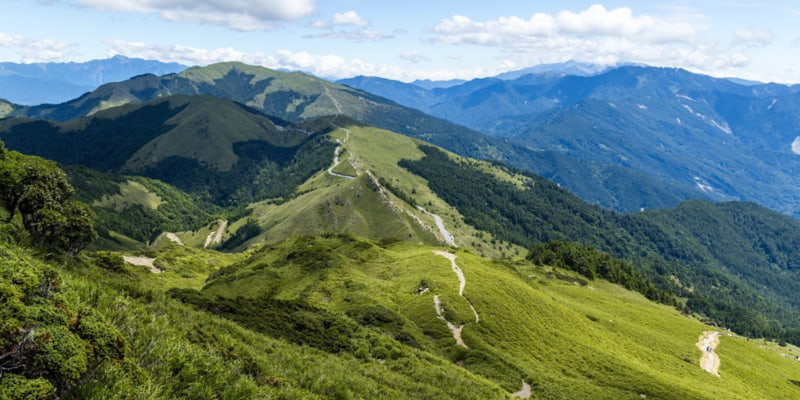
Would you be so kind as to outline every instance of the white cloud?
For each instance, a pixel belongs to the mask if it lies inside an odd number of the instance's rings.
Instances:
[[[8,48],[14,50],[21,56],[21,61],[26,63],[60,61],[76,54],[72,49],[76,47],[76,44],[60,40],[46,39],[32,39],[16,35],[11,35],[0,33],[0,48]]]
[[[735,43],[740,45],[753,46],[766,46],[772,43],[775,35],[769,30],[762,30],[741,28],[735,31]]]
[[[501,48],[505,54],[505,64],[521,67],[538,64],[572,60],[602,64],[616,64],[622,62],[630,62],[690,68],[701,72],[737,68],[749,63],[749,56],[734,52],[731,48],[704,40],[699,30],[705,23],[691,23],[681,18],[660,17],[644,14],[636,14],[629,8],[606,9],[603,5],[594,5],[580,12],[564,10],[555,14],[537,13],[526,19],[514,16],[499,18],[487,21],[475,21],[466,16],[457,15],[441,20],[433,29],[431,42],[458,45],[465,44]],[[747,35],[750,42],[764,43],[772,38],[768,31],[742,31],[742,36]],[[691,10],[680,9],[682,14],[692,11],[692,21],[703,21],[704,17]]]
[[[354,11],[353,10],[342,13],[335,13],[332,19],[332,23],[336,25],[353,25],[363,27],[369,26],[370,25],[369,21],[363,18]]]
[[[384,34],[374,30],[364,30],[358,29],[356,30],[329,30],[321,34],[304,36],[304,38],[338,39],[343,39],[360,42],[363,41],[380,41],[393,38],[395,36]]]
[[[219,62],[238,61],[253,65],[258,65],[273,69],[299,70],[321,77],[336,79],[360,75],[377,76],[406,81],[418,79],[446,80],[453,79],[468,79],[478,76],[488,76],[501,71],[488,71],[478,68],[471,70],[407,70],[394,65],[377,65],[358,59],[347,59],[337,55],[329,54],[325,55],[285,50],[279,50],[272,54],[260,52],[254,53],[245,53],[230,47],[213,49],[207,49],[176,45],[155,45],[143,43],[114,40],[105,41],[111,47],[106,56],[122,55],[141,58],[154,59],[166,62],[177,62],[187,65],[206,65]]]
[[[431,61],[430,57],[420,54],[415,51],[407,51],[400,54],[399,57],[402,59],[415,64],[422,62],[426,62]]]
[[[602,5],[595,5],[582,12],[562,11],[555,15],[537,13],[526,19],[513,16],[485,22],[476,22],[465,16],[457,15],[442,21],[432,29],[436,36],[435,41],[454,44],[461,43],[515,47],[527,41],[551,41],[558,38],[571,39],[612,37],[611,38],[632,40],[641,43],[688,43],[696,40],[696,30],[688,23],[663,19],[646,15],[634,16],[630,8],[605,9]]]
[[[393,38],[395,35],[388,35],[372,29],[364,29],[370,26],[370,22],[351,10],[343,13],[335,13],[330,21],[318,20],[309,25],[313,28],[325,30],[323,33],[303,36],[303,38],[310,39],[340,39],[363,42],[364,41],[381,41]],[[336,29],[343,26],[355,26],[355,28],[347,29]]]
[[[316,10],[316,2],[312,0],[206,0],[202,1],[190,0],[76,0],[83,5],[102,10],[123,12],[156,13],[162,18],[169,21],[194,22],[226,26],[236,30],[248,31],[255,30],[266,30],[275,28],[280,21],[295,20],[309,15]]]

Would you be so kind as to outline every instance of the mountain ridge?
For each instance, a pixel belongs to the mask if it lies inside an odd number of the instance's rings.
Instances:
[[[532,146],[517,146],[505,138],[495,138],[400,105],[392,101],[300,73],[288,73],[232,62],[188,69],[180,73],[165,76],[143,75],[127,81],[104,85],[92,92],[64,104],[27,107],[6,105],[7,116],[23,116],[61,120],[69,120],[123,104],[141,102],[172,94],[203,94],[224,97],[256,109],[261,112],[293,122],[330,115],[342,115],[364,123],[411,136],[442,146],[459,154],[480,159],[496,159],[518,168],[532,170],[553,179],[562,178],[560,182],[586,199],[622,211],[673,206],[686,199],[708,197],[694,187],[694,182],[673,182],[650,178],[628,168],[576,160],[542,151]],[[640,188],[625,196],[617,196],[615,187],[630,185]],[[555,171],[568,165],[569,179]],[[484,80],[480,85],[490,84],[497,80]]]
[[[161,74],[177,72],[187,67],[177,63],[166,63],[154,60],[148,60],[118,55],[107,59],[93,60],[82,62],[15,63],[7,62],[0,63],[0,97],[15,103],[30,105],[49,103],[53,104],[69,100],[94,89],[103,84],[126,79],[146,73]]]

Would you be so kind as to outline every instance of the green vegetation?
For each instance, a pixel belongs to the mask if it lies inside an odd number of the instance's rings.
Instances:
[[[531,384],[538,399],[587,398],[609,399],[651,397],[668,399],[765,398],[789,396],[800,391],[791,381],[796,371],[796,361],[764,349],[741,338],[725,336],[717,351],[723,361],[720,381],[698,368],[700,353],[693,345],[707,326],[683,316],[672,307],[656,305],[639,295],[598,279],[582,286],[573,284],[583,278],[566,270],[523,262],[488,261],[464,251],[456,251],[456,261],[467,278],[463,298],[458,293],[458,281],[447,259],[433,253],[434,249],[403,242],[382,246],[346,235],[329,234],[321,236],[304,236],[254,250],[248,257],[211,275],[206,286],[200,291],[171,291],[175,297],[263,333],[279,336],[293,343],[303,343],[333,355],[364,360],[383,360],[387,365],[405,360],[411,354],[429,354],[494,382],[508,393],[518,390],[522,380]],[[463,325],[462,336],[468,348],[457,346],[444,322],[436,318],[432,295],[444,300],[447,319]],[[756,383],[746,376],[750,372],[765,380]],[[329,337],[325,325],[340,333]],[[481,317],[476,324],[470,303]]]
[[[119,361],[125,357],[126,348],[124,338],[116,327],[107,321],[106,316],[87,305],[61,276],[53,266],[31,257],[27,252],[6,244],[0,244],[0,298],[3,302],[0,311],[0,397],[6,399],[45,399],[67,395],[88,381],[105,360]]]
[[[7,242],[0,245],[0,297],[4,336],[0,345],[0,394],[7,398],[276,398],[295,399],[406,398],[469,399],[506,398],[524,382],[531,384],[537,398],[617,398],[718,399],[778,398],[796,395],[796,361],[740,338],[724,337],[718,352],[723,361],[723,380],[714,380],[696,364],[700,354],[693,345],[706,326],[600,279],[583,286],[573,284],[583,279],[573,272],[527,262],[491,261],[462,250],[454,254],[466,280],[462,297],[450,261],[424,246],[406,242],[381,245],[341,233],[298,237],[236,255],[172,245],[152,254],[161,273],[125,264],[118,253],[103,252],[44,262],[14,242],[16,221],[1,226]],[[440,297],[448,320],[463,326],[462,335],[468,349],[457,345],[445,323],[436,317],[433,295]],[[587,250],[584,259],[603,261],[605,256]],[[26,351],[14,350],[21,342]]]
[[[23,155],[17,152],[7,152],[0,141],[0,199],[7,213],[6,222],[10,222],[18,211],[34,245],[50,251],[76,253],[85,248],[97,235],[92,225],[92,212],[86,205],[69,199],[74,190],[69,184],[63,171],[52,162],[36,157]]]
[[[528,247],[554,240],[571,241],[596,248],[628,261],[659,287],[687,300],[690,309],[744,334],[762,337],[780,338],[793,342],[800,342],[800,308],[798,270],[794,263],[800,237],[800,223],[790,218],[749,203],[731,203],[715,204],[699,201],[689,202],[675,209],[629,214],[613,213],[585,203],[554,184],[529,174],[534,180],[523,189],[470,166],[468,161],[457,161],[435,147],[423,146],[426,157],[416,161],[401,161],[402,166],[427,179],[430,188],[464,215],[465,222],[492,233],[498,237]]]
[[[323,135],[305,131],[287,122],[269,118],[251,109],[227,100],[205,96],[185,96],[177,95],[157,99],[147,103],[113,108],[88,117],[63,123],[42,120],[10,119],[0,122],[0,133],[8,146],[28,154],[43,156],[67,165],[80,165],[104,172],[133,173],[165,182],[214,204],[226,207],[242,207],[249,203],[269,198],[284,197],[315,173],[327,167],[335,145]]]
[[[219,247],[220,250],[232,250],[237,248],[245,243],[249,240],[257,236],[262,233],[262,229],[252,218],[248,218],[245,223],[241,226],[224,242]]]
[[[221,208],[215,206],[160,181],[137,176],[121,176],[103,173],[82,167],[67,167],[69,181],[76,189],[76,198],[91,205],[96,216],[95,223],[100,237],[111,242],[103,244],[107,247],[114,245],[124,248],[131,248],[131,241],[139,242],[132,247],[138,247],[151,242],[164,231],[176,232],[196,229],[213,219],[213,214],[221,212]]]
[[[639,271],[630,264],[590,247],[584,247],[575,243],[560,241],[551,241],[547,243],[539,243],[530,250],[527,259],[538,265],[549,265],[574,271],[591,280],[601,279],[621,285],[627,289],[641,293],[648,299],[675,306],[680,304],[673,294],[658,288]]]

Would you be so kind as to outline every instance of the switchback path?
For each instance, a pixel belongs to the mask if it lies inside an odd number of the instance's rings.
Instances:
[[[331,121],[331,125],[336,128],[343,129],[346,134],[344,141],[336,138],[337,146],[334,151],[333,164],[327,170],[328,174],[338,177],[346,179],[354,179],[356,176],[352,176],[338,173],[332,170],[337,167],[341,161],[339,158],[340,152],[341,154],[342,147],[349,139],[351,131],[347,128],[341,127],[335,124],[335,119]],[[337,110],[341,113],[341,107],[336,99],[331,96],[329,92],[327,93],[337,106]]]
[[[181,246],[185,246],[185,245],[181,239],[174,233],[170,232],[166,232],[165,235],[169,240]]]
[[[527,383],[523,381],[522,382],[522,386],[519,392],[512,393],[513,398],[514,397],[518,397],[519,398],[526,399],[530,398],[532,394],[532,390],[531,386]]]
[[[434,254],[447,258],[451,262],[451,266],[453,270],[457,276],[459,283],[459,295],[465,299],[469,305],[475,317],[475,321],[476,323],[480,321],[479,315],[469,300],[464,296],[463,292],[467,282],[464,274],[460,267],[455,263],[456,255],[454,254],[439,250],[434,250]]]
[[[464,325],[456,325],[448,320],[444,317],[443,308],[439,299],[438,295],[434,295],[433,299],[436,312],[438,319],[445,321],[453,336],[457,344],[465,348],[468,348],[462,338],[461,333]]]

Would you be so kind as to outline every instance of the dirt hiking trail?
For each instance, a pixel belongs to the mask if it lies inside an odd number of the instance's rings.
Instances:
[[[181,239],[174,233],[170,232],[166,232],[165,235],[167,239],[181,246],[185,246],[185,245]]]
[[[123,260],[127,263],[132,265],[149,267],[151,272],[157,274],[163,271],[154,265],[155,258],[142,257],[128,256],[123,256]]]
[[[209,233],[206,238],[203,247],[207,248],[211,245],[220,244],[222,241],[222,237],[229,221],[220,219],[221,220],[217,220],[218,226],[216,230]]]
[[[446,258],[451,261],[451,266],[453,270],[457,276],[459,283],[459,295],[466,300],[474,315],[476,323],[480,321],[480,317],[470,301],[464,296],[463,292],[467,282],[464,274],[461,268],[455,263],[456,255],[454,254],[443,251],[437,250],[433,253]]]
[[[465,348],[469,348],[468,347],[463,340],[461,334],[464,325],[457,325],[447,320],[444,316],[444,311],[440,301],[438,295],[434,295],[433,299],[436,312],[438,319],[445,321],[453,336],[457,344]]]
[[[531,386],[527,383],[523,381],[522,382],[522,386],[520,391],[513,393],[512,394],[513,397],[517,397],[519,398],[526,399],[530,398],[532,394],[532,390]]]
[[[703,354],[700,359],[700,365],[702,369],[716,376],[719,376],[720,358],[713,350],[719,345],[721,333],[713,331],[706,331],[700,336],[696,345],[697,347]]]

